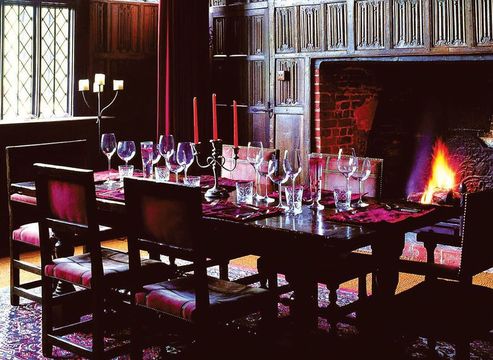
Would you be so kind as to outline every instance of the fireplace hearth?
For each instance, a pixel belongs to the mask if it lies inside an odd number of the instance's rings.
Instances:
[[[457,169],[457,185],[464,182],[469,192],[493,187],[493,149],[489,148],[481,138],[490,132],[493,109],[493,61],[466,57],[444,58],[427,57],[414,59],[410,57],[403,61],[367,60],[319,60],[315,65],[313,90],[314,94],[313,146],[315,151],[336,154],[339,147],[354,147],[358,154],[384,159],[384,195],[401,197],[423,190],[430,175],[433,146],[438,137],[443,139],[450,152],[451,159]]]

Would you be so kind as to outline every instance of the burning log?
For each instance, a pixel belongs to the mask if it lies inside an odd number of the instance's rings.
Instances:
[[[431,202],[429,203],[440,205],[451,205],[458,206],[460,203],[461,195],[458,191],[443,189],[434,189],[431,193]],[[413,202],[422,203],[422,199],[425,192],[415,192],[408,195],[407,200]]]

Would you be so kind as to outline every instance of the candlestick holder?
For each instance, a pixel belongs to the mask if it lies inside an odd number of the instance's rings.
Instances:
[[[227,190],[219,186],[218,185],[218,174],[221,168],[227,171],[234,171],[237,165],[238,155],[239,151],[239,147],[233,147],[234,154],[233,158],[233,164],[231,168],[225,167],[226,158],[222,154],[222,139],[212,140],[211,138],[210,142],[212,146],[211,156],[206,157],[206,165],[200,164],[198,155],[200,154],[201,147],[201,143],[194,144],[194,154],[196,163],[199,167],[204,169],[208,168],[212,168],[214,180],[214,184],[212,188],[208,189],[205,194],[205,197],[213,199],[216,198],[224,198],[230,196]]]

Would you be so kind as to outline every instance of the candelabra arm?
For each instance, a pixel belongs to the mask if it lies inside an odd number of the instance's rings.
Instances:
[[[89,104],[85,96],[85,91],[80,91],[82,92],[82,96],[85,103],[87,107],[91,110],[92,110],[92,108]]]
[[[115,94],[113,98],[110,103],[103,108],[104,109],[99,110],[99,116],[102,116],[102,113],[113,104],[116,100],[118,96],[118,89],[117,91],[116,89]],[[98,95],[99,97],[99,92]]]

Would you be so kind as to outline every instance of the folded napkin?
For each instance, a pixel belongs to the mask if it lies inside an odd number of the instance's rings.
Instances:
[[[325,206],[335,206],[335,201],[333,195],[333,190],[321,190],[321,198],[320,203]],[[302,200],[304,204],[311,204],[312,202],[311,194],[310,190],[308,186],[303,186],[303,198]],[[359,200],[359,193],[355,193],[351,195],[351,201]],[[268,196],[277,199],[278,197],[278,191],[274,191]],[[283,200],[286,199],[284,191],[282,195]]]
[[[236,190],[236,182],[240,181],[241,180],[236,180],[225,178],[219,177],[218,180],[218,185],[224,188],[230,192]],[[214,184],[214,177],[210,175],[201,175],[200,178],[200,183],[202,188],[209,188],[213,186]]]
[[[217,202],[207,203],[202,204],[203,215],[207,217],[211,217],[236,221],[241,222],[252,221],[273,216],[277,216],[283,213],[283,210],[275,207],[259,206],[254,206],[246,204],[238,205],[229,201],[221,200]]]
[[[406,211],[408,209],[394,208],[389,209],[381,204],[372,204],[361,210],[358,209],[341,212],[327,216],[325,220],[361,224],[395,223],[403,221],[409,218],[416,218],[429,213],[435,209],[433,208],[416,210],[416,212]]]

